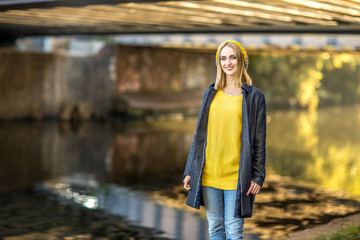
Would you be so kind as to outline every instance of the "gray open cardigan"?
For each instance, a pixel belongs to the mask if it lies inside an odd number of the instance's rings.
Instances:
[[[266,106],[264,94],[257,88],[243,84],[242,87],[243,100],[242,107],[242,123],[241,146],[239,168],[239,175],[237,187],[236,204],[234,216],[244,218],[251,217],[253,212],[253,205],[256,197],[252,194],[245,196],[250,186],[251,180],[262,186],[265,178],[266,142]],[[207,127],[210,105],[216,93],[214,83],[207,88],[204,94],[202,106],[199,115],[196,130],[185,169],[184,175],[191,175],[190,185],[191,189],[188,193],[186,204],[192,207],[199,209],[203,203],[201,187],[203,169],[205,162],[205,152],[207,136]]]

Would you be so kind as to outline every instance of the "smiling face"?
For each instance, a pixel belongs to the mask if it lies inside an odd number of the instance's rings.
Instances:
[[[232,76],[233,75],[238,71],[239,66],[238,59],[234,51],[231,47],[227,46],[225,46],[221,51],[220,57],[220,61],[221,67],[225,74],[228,75]]]

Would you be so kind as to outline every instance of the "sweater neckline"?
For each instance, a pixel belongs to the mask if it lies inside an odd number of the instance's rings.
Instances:
[[[244,96],[242,94],[238,95],[230,95],[226,93],[222,90],[220,90],[220,92],[228,97],[234,98],[235,97],[239,97]]]

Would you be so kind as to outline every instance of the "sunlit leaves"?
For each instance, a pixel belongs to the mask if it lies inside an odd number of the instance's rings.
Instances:
[[[306,54],[306,53],[293,54],[281,53],[273,53],[259,54],[250,56],[251,62],[249,71],[254,81],[254,85],[258,87],[263,91],[267,97],[268,106],[271,108],[297,108],[304,108],[313,111],[320,105],[341,104],[351,104],[360,102],[360,59],[357,55],[349,53],[330,53],[330,52]]]

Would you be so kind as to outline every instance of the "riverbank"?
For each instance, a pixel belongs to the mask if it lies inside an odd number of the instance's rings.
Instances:
[[[314,240],[315,238],[325,233],[328,234],[336,232],[340,230],[344,230],[346,227],[354,225],[360,225],[360,213],[358,213],[342,218],[337,218],[326,224],[309,229],[304,230],[290,235],[285,239],[288,240]],[[317,238],[315,239],[320,239],[322,238]],[[357,239],[360,239],[360,235],[359,238]]]

